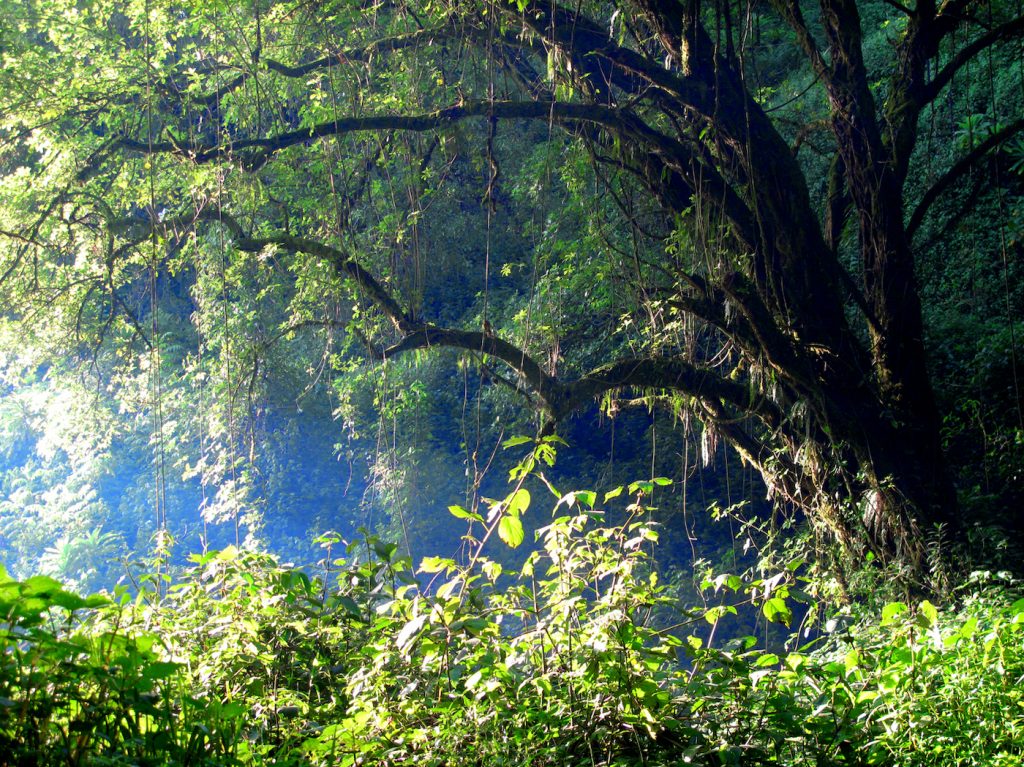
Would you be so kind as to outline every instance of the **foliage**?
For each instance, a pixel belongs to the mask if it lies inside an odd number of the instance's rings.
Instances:
[[[858,558],[869,549],[921,572],[925,537],[936,522],[959,544],[966,541],[952,476],[968,509],[1001,504],[1019,465],[1019,453],[987,472],[944,470],[991,436],[991,464],[1020,416],[1020,392],[969,392],[980,409],[964,411],[957,386],[965,369],[1011,354],[1001,371],[1017,375],[1015,324],[1021,314],[1012,256],[1019,250],[1021,18],[1012,3],[770,2],[685,3],[668,13],[663,3],[419,2],[382,6],[369,2],[127,3],[120,0],[35,0],[4,4],[0,25],[0,281],[6,309],[0,321],[3,348],[60,390],[85,367],[129,430],[109,443],[156,476],[150,505],[134,482],[125,502],[137,516],[215,544],[301,537],[305,506],[314,506],[314,528],[342,527],[329,497],[353,489],[344,516],[401,525],[407,550],[427,526],[410,501],[431,495],[478,505],[489,451],[537,411],[549,430],[602,401],[611,415],[638,403],[668,406],[687,426],[699,419],[709,442],[729,443],[765,477],[776,498],[811,514]],[[299,429],[323,448],[317,462],[283,454],[297,439],[298,410],[317,414]],[[881,498],[867,526],[835,510],[836,498]],[[96,528],[118,509],[71,503],[81,513],[71,537]],[[466,482],[430,472],[434,456],[464,458]],[[332,490],[296,493],[287,477],[304,468]],[[958,302],[976,272],[977,302],[961,326]],[[94,486],[58,474],[49,480],[86,494]],[[137,549],[142,524],[115,528]],[[34,530],[16,529],[19,556],[29,550]],[[331,465],[335,444],[353,483]],[[331,434],[331,413],[345,425]]]
[[[0,663],[0,735],[7,764],[192,764],[707,765],[1020,764],[1024,753],[1024,600],[1014,601],[1015,585],[985,573],[964,586],[956,602],[941,610],[929,602],[829,609],[809,597],[818,588],[797,559],[771,573],[708,574],[701,586],[707,606],[680,612],[679,596],[652,570],[650,552],[657,539],[642,503],[659,479],[606,493],[576,492],[559,498],[550,522],[537,532],[541,546],[513,571],[476,551],[469,563],[427,556],[416,570],[394,545],[369,537],[349,545],[332,533],[319,539],[324,555],[314,576],[264,555],[232,549],[200,555],[159,600],[149,579],[135,600],[74,596],[46,577],[0,583],[0,614],[4,617]],[[784,646],[769,646],[728,629],[747,605],[768,621],[798,628]],[[605,509],[619,497],[629,499],[626,522],[608,526]]]
[[[156,636],[121,622],[131,616],[102,596],[81,597],[63,590],[59,582],[41,575],[17,583],[4,572],[0,574],[0,749],[3,764],[33,765],[96,763],[121,764],[155,763],[157,755],[171,763],[204,763],[208,755],[202,733],[215,723],[206,716],[196,730],[189,731],[191,712],[181,707],[180,699],[175,700],[176,713],[172,713],[171,687],[178,665],[161,657]]]
[[[0,0],[0,546],[16,578],[0,575],[0,760],[18,764],[758,765],[1021,764],[1024,603],[1010,577],[986,576],[956,588],[950,553],[971,544],[990,563],[1021,567],[1010,538],[1024,457],[1019,361],[1023,173],[1020,3],[796,2],[579,2],[125,2],[121,0]],[[692,510],[712,507],[740,528],[733,546],[696,539]],[[109,598],[75,596],[123,575],[126,556],[156,543],[157,555]],[[747,518],[732,501],[767,491],[781,513]],[[553,467],[556,426],[577,445],[569,470]],[[302,569],[283,564],[263,546],[308,562],[310,528],[324,558]],[[640,470],[653,478],[600,493],[562,488],[613,486]],[[548,524],[533,524],[546,489],[557,499]],[[517,467],[498,448],[531,446]],[[729,442],[746,466],[717,457]]]

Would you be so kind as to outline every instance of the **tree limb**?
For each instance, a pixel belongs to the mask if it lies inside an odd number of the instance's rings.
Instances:
[[[908,238],[912,238],[922,223],[930,208],[939,197],[971,169],[992,150],[1022,131],[1024,131],[1024,117],[994,133],[963,157],[945,174],[926,191],[912,213],[906,228]]]
[[[1024,33],[1024,16],[1020,16],[990,30],[959,50],[956,55],[943,67],[927,85],[923,95],[922,104],[926,104],[934,100],[951,81],[959,70],[987,48],[1001,41],[1011,39]]]
[[[290,79],[302,78],[316,71],[348,63],[366,63],[378,56],[433,44],[435,41],[452,38],[463,39],[480,37],[484,32],[471,25],[460,26],[452,23],[377,40],[360,47],[343,48],[308,62],[294,65],[266,57],[253,62],[253,66],[261,64],[269,71]],[[194,102],[214,108],[224,96],[240,87],[257,72],[252,68],[239,73],[236,77],[207,94],[197,97]],[[507,44],[513,41],[517,48],[526,47],[523,41],[510,35],[498,35]],[[542,49],[534,53],[544,54]]]
[[[803,17],[798,0],[772,0],[772,4],[783,17],[796,34],[797,40],[807,56],[818,79],[829,85],[831,80],[831,70],[829,66],[812,36]]]
[[[466,102],[419,115],[377,115],[362,117],[346,117],[320,123],[308,128],[285,132],[275,136],[237,140],[225,145],[170,141],[148,142],[125,136],[116,142],[120,147],[137,153],[168,153],[186,156],[194,162],[201,163],[234,156],[246,150],[256,150],[247,163],[253,168],[261,167],[273,154],[286,148],[319,138],[357,132],[398,130],[422,132],[438,129],[469,118],[534,119],[552,120],[562,123],[593,123],[612,129],[623,130],[627,113],[621,110],[587,103],[532,101],[495,101],[484,100]],[[645,139],[661,135],[636,120],[628,126],[633,130],[646,129]]]

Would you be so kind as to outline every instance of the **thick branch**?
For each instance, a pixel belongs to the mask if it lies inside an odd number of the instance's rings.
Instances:
[[[319,257],[329,262],[338,273],[354,280],[362,291],[388,318],[399,332],[407,332],[417,325],[377,279],[341,249],[316,241],[282,232],[259,238],[248,236],[239,222],[230,213],[209,206],[192,214],[162,221],[157,225],[163,230],[174,230],[194,226],[199,220],[221,224],[230,232],[239,250],[255,253],[272,244],[293,252],[300,252]],[[143,219],[130,218],[108,221],[108,230],[113,233],[134,238],[138,242],[149,236],[154,224]]]
[[[456,348],[488,355],[500,360],[519,373],[525,383],[549,408],[556,398],[557,382],[550,376],[523,350],[489,332],[469,331],[441,327],[428,323],[422,323],[395,344],[380,351],[380,356],[386,360],[408,351],[436,347]]]
[[[721,409],[721,402],[758,418],[769,428],[776,428],[784,419],[775,405],[757,395],[746,384],[725,378],[713,369],[695,366],[678,358],[658,358],[624,359],[600,366],[574,381],[563,382],[546,373],[526,351],[488,331],[469,331],[442,327],[416,320],[403,309],[383,284],[341,249],[316,241],[284,233],[277,233],[259,238],[248,236],[237,219],[224,211],[210,207],[193,214],[159,222],[166,229],[186,228],[200,221],[220,224],[228,229],[239,249],[252,253],[270,245],[323,258],[340,274],[353,279],[366,297],[390,319],[401,339],[374,354],[386,360],[411,350],[444,347],[462,349],[501,360],[519,374],[524,385],[537,396],[554,421],[560,420],[583,407],[607,391],[628,387],[677,390],[697,399],[714,409]],[[108,222],[108,233],[131,236],[138,243],[152,232],[153,222],[131,218]]]
[[[578,409],[608,391],[628,387],[677,390],[703,401],[726,402],[743,412],[755,414],[770,428],[781,422],[781,415],[773,405],[765,400],[758,400],[746,384],[725,378],[714,370],[693,365],[675,357],[618,360],[596,368],[575,381],[562,384],[552,414],[558,419]]]
[[[772,4],[783,17],[796,34],[797,40],[807,56],[817,77],[827,84],[830,82],[831,74],[830,67],[823,57],[817,44],[811,35],[801,11],[799,0],[772,0]]]
[[[706,116],[711,115],[717,106],[708,83],[696,77],[679,76],[636,51],[617,44],[610,35],[606,25],[600,25],[583,15],[541,0],[528,3],[523,20],[530,29],[550,46],[558,49],[571,58],[575,69],[589,81],[595,100],[608,104],[613,95],[611,89],[616,87],[630,96],[637,96],[652,88],[656,91],[648,95],[658,103],[661,97],[669,97],[669,107],[678,102]]]

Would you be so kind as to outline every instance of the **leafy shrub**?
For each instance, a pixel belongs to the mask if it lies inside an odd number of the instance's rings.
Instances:
[[[0,570],[0,763],[21,765],[103,763],[109,764],[186,763],[192,742],[182,737],[171,711],[171,695],[167,682],[178,666],[161,659],[157,637],[120,623],[131,615],[111,605],[107,598],[99,596],[83,598],[63,590],[60,583],[45,576],[35,576],[19,584]]]
[[[509,514],[522,515],[528,502],[517,490],[492,506],[490,521],[457,508],[485,528],[466,562],[428,556],[416,571],[395,545],[369,537],[344,547],[336,535],[320,539],[327,552],[317,578],[266,555],[232,548],[195,557],[192,568],[158,600],[156,589],[141,591],[136,599],[74,596],[48,577],[0,581],[0,764],[535,765],[927,765],[1020,764],[1024,746],[1024,600],[1013,601],[1011,584],[992,578],[970,584],[956,606],[940,610],[930,603],[838,610],[812,644],[791,652],[745,635],[715,642],[751,608],[764,620],[791,626],[814,588],[796,559],[771,574],[709,574],[702,584],[708,604],[688,610],[658,576],[649,556],[657,537],[641,504],[653,483],[635,483],[624,523],[608,524],[593,492],[562,495],[550,523],[537,532],[539,546],[515,570],[483,556],[483,544]],[[809,604],[805,626],[824,608]]]

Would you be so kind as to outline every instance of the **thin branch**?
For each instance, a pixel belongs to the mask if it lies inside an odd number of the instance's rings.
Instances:
[[[248,159],[248,165],[253,168],[261,167],[273,154],[286,148],[320,138],[358,132],[378,132],[392,130],[423,132],[442,128],[470,118],[529,119],[552,120],[563,123],[591,123],[622,130],[626,113],[616,109],[591,104],[535,101],[483,101],[464,102],[442,109],[416,115],[377,115],[362,117],[346,117],[320,123],[313,126],[268,137],[237,140],[228,145],[209,144],[172,141],[147,142],[124,136],[117,141],[120,147],[137,153],[166,153],[183,155],[199,164],[222,158],[234,157],[246,150],[256,150]],[[632,129],[640,129],[638,122],[631,125]]]
[[[913,17],[916,13],[914,11],[896,0],[883,0],[884,3],[906,15],[909,17]]]
[[[992,29],[959,50],[956,55],[943,67],[927,85],[921,101],[922,105],[929,103],[936,98],[962,68],[987,48],[1001,41],[1011,39],[1024,33],[1024,16],[1020,16]]]
[[[914,210],[907,225],[906,230],[908,238],[912,238],[922,223],[930,208],[941,195],[967,173],[992,150],[1024,130],[1024,117],[994,133],[963,157],[945,174],[927,190]]]
[[[262,65],[268,70],[290,79],[302,78],[316,71],[350,63],[365,63],[380,55],[431,44],[435,41],[455,36],[464,37],[469,33],[450,24],[429,29],[423,29],[410,33],[373,41],[364,46],[340,49],[308,62],[294,65],[266,57],[253,61],[252,65]],[[239,74],[227,83],[206,94],[196,98],[195,102],[211,108],[216,107],[222,98],[240,87],[256,74],[256,69],[252,68]]]

